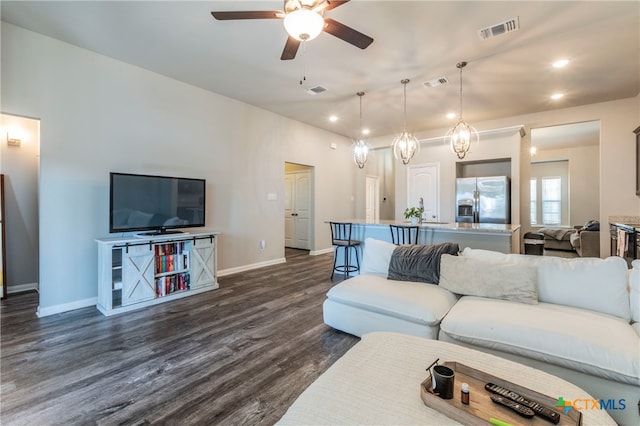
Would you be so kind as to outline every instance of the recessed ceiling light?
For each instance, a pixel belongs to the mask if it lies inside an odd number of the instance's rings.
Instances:
[[[338,117],[336,115],[332,115],[329,117],[329,121],[333,122],[337,122],[338,121]]]
[[[368,135],[370,132],[371,131],[367,128],[363,128],[361,131],[362,134],[364,135]]]
[[[551,99],[556,100],[558,100],[564,97],[564,94],[562,93],[556,93],[552,95],[551,94]]]
[[[455,118],[456,116],[456,114],[452,112],[446,114],[446,118],[451,119]]]
[[[556,61],[552,64],[554,68],[562,68],[569,64],[569,60],[567,59],[561,59]]]

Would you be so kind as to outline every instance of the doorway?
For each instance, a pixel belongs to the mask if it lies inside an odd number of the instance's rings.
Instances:
[[[552,192],[555,196],[550,203],[558,205],[562,215],[556,214],[561,226],[571,227],[584,224],[590,220],[600,220],[600,191],[599,187],[600,175],[599,159],[600,141],[600,121],[595,121],[571,123],[531,129],[531,146],[536,149],[531,152],[530,200],[531,217],[526,222],[533,226],[542,226],[544,222],[541,216],[535,212],[541,212],[545,199],[541,193],[544,178],[553,186],[554,179],[560,181],[558,191]],[[558,171],[558,167],[550,168],[554,165],[564,167],[564,172]]]
[[[431,163],[421,165],[409,166],[407,173],[408,180],[407,187],[407,207],[418,207],[420,198],[423,200],[424,210],[423,218],[428,222],[438,222],[440,217],[439,202],[440,198],[439,171],[439,163]]]
[[[380,180],[378,176],[366,176],[366,186],[365,209],[365,220],[369,223],[376,223],[379,221],[380,213],[379,204],[380,184]]]
[[[312,245],[313,203],[313,167],[309,166],[291,163],[285,163],[285,176],[284,181],[285,185],[284,197],[285,247],[295,249],[310,250]]]
[[[1,283],[8,294],[38,289],[39,277],[39,234],[38,189],[40,158],[40,120],[3,113],[0,116],[0,174],[4,174],[4,213],[2,220],[5,230],[5,252],[3,258],[6,265],[6,280]]]

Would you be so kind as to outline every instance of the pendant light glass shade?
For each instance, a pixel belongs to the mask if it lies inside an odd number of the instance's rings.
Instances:
[[[353,154],[353,158],[355,163],[360,169],[364,168],[368,158],[368,156],[372,151],[372,147],[365,139],[361,137],[362,133],[362,97],[366,93],[362,92],[357,93],[360,99],[360,125],[359,129],[360,135],[354,139],[353,147],[352,148]]]
[[[458,159],[464,159],[472,144],[479,142],[479,135],[476,129],[465,121],[462,119],[462,69],[468,64],[465,62],[461,62],[456,65],[460,72],[460,112],[458,121],[454,127],[448,131],[444,138],[445,144],[449,145],[453,153],[457,155]]]
[[[396,159],[401,160],[404,165],[408,165],[411,160],[420,150],[420,144],[417,138],[407,130],[406,119],[406,85],[411,80],[407,79],[403,79],[401,82],[404,87],[404,131],[394,139],[392,145],[394,156]]]

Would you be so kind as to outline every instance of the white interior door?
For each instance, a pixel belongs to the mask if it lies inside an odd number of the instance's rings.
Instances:
[[[366,176],[366,189],[365,210],[366,222],[377,222],[379,219],[379,176]]]
[[[417,207],[419,204],[419,199],[423,198],[424,207],[425,211],[423,217],[427,222],[438,222],[440,217],[439,201],[440,197],[439,176],[439,163],[430,163],[422,165],[409,166],[407,175],[408,179],[407,194],[408,198],[406,207]]]
[[[295,216],[292,215],[294,211],[293,201],[294,191],[294,179],[293,174],[287,173],[284,180],[285,187],[284,190],[284,211],[285,243],[285,247],[293,247],[295,236],[295,225],[294,220]]]
[[[311,229],[311,218],[312,180],[310,171],[304,171],[300,172],[285,173],[285,246],[293,248],[310,250],[311,245],[310,241]]]

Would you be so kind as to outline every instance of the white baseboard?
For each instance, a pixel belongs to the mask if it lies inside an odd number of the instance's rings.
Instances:
[[[97,297],[93,297],[68,303],[61,304],[43,308],[43,307],[38,306],[36,314],[39,317],[43,317],[56,314],[73,310],[87,307],[96,306],[97,302]]]
[[[38,291],[38,284],[39,283],[35,282],[34,283],[30,283],[15,285],[8,285],[7,288],[7,293],[10,294],[18,293],[35,290]]]
[[[279,258],[281,259],[276,259],[268,261],[232,268],[221,270],[217,270],[217,275],[220,277],[227,275],[233,274],[246,271],[283,263],[287,263],[285,258]]]
[[[310,251],[309,255],[313,256],[325,254],[330,253],[332,253],[334,249],[332,247],[320,250]]]

